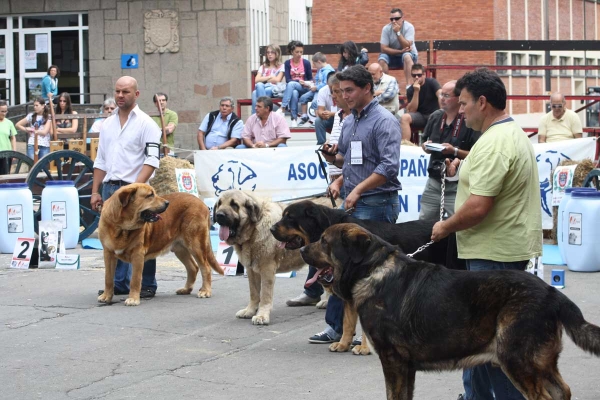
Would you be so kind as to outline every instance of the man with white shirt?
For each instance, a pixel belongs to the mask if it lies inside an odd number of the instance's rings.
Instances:
[[[324,144],[326,140],[326,131],[332,129],[335,112],[337,108],[334,104],[331,92],[331,88],[332,80],[336,80],[334,70],[327,75],[327,85],[321,88],[318,93],[317,100],[317,117],[315,120],[315,130],[317,138],[317,144],[320,145]]]
[[[117,80],[115,87],[115,97],[118,108],[101,126],[98,150],[94,165],[92,192],[90,203],[93,210],[97,210],[99,206],[121,187],[133,183],[147,183],[153,174],[155,169],[159,167],[159,158],[161,135],[161,131],[154,121],[145,113],[141,111],[136,101],[140,94],[136,80],[129,76],[123,76]],[[131,264],[118,260],[115,272],[114,285],[114,295],[124,295],[129,293],[129,285],[132,273]],[[156,267],[156,260],[147,260],[144,265],[140,298],[153,298],[156,292],[157,284],[155,279]],[[102,183],[102,194],[99,193],[99,188]]]

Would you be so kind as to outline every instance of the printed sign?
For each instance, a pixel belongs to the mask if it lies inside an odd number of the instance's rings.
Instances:
[[[238,257],[234,249],[234,247],[229,245],[225,242],[221,241],[218,248],[217,253],[217,260],[224,270],[226,276],[235,276],[237,271]]]
[[[559,206],[562,199],[565,193],[566,188],[572,187],[573,178],[575,173],[576,165],[569,166],[560,166],[555,169],[553,177],[552,200],[552,206]]]
[[[139,63],[139,58],[138,54],[122,54],[121,59],[121,68],[124,69],[138,69]]]
[[[35,50],[25,50],[24,53],[24,67],[26,70],[31,69],[37,69],[37,54]]]
[[[10,268],[21,269],[28,269],[30,263],[33,250],[35,242],[35,238],[17,238],[14,249],[12,259],[10,264]]]
[[[61,223],[63,229],[67,229],[67,218],[66,201],[55,201],[51,203],[51,217],[52,221],[57,221]]]
[[[568,237],[568,241],[569,245],[582,245],[582,213],[569,213]]]
[[[175,169],[179,193],[180,192],[188,193],[198,197],[198,193],[196,181],[196,173],[194,169]]]
[[[8,223],[7,229],[8,233],[24,233],[23,220],[23,210],[21,204],[17,204],[13,205],[7,205],[7,225]]]

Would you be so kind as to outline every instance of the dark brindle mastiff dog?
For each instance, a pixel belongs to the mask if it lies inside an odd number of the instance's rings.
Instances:
[[[299,248],[309,243],[318,241],[325,229],[335,224],[344,223],[356,223],[375,233],[389,242],[400,247],[404,253],[412,253],[421,246],[429,242],[433,226],[436,221],[417,220],[398,224],[377,221],[363,220],[356,219],[342,210],[329,208],[309,201],[303,201],[289,205],[284,211],[282,219],[270,229],[276,239],[284,243],[286,248],[291,250]],[[455,235],[453,234],[447,238],[430,246],[414,256],[418,259],[444,265],[451,268],[464,269],[457,257]],[[355,309],[346,303],[344,310],[344,316],[343,335],[339,342],[332,343],[328,349],[335,352],[344,352],[349,350],[356,327],[358,316]],[[366,355],[370,353],[368,345],[364,343],[360,346],[355,346],[352,350],[354,354]],[[318,279],[325,288],[329,286],[325,280]],[[319,277],[315,276],[307,285],[314,283]]]
[[[564,329],[577,346],[600,357],[600,328],[585,321],[580,309],[563,294],[533,275],[520,271],[457,271],[409,258],[399,249],[355,224],[339,224],[325,230],[319,242],[302,247],[301,253],[305,261],[323,271],[322,275],[332,275],[334,292],[345,301],[353,304],[358,310],[364,334],[379,355],[386,382],[387,400],[412,400],[416,371],[435,371],[468,368],[488,362],[498,364],[521,393],[528,399],[571,399],[570,389],[559,373],[557,363],[562,347],[561,336]]]

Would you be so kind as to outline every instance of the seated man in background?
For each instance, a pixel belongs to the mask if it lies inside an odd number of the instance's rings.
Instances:
[[[166,134],[167,138],[167,143],[170,149],[173,149],[175,145],[174,142],[174,133],[176,128],[178,124],[178,116],[176,112],[167,108],[167,104],[168,98],[167,94],[158,92],[153,97],[153,101],[156,107],[159,100],[163,111],[163,116],[165,127]],[[162,129],[160,116],[156,116],[151,118],[156,122],[158,126]]]
[[[273,112],[273,101],[268,97],[264,96],[257,99],[255,113],[248,118],[244,127],[242,138],[243,144],[236,147],[237,149],[254,148],[287,147],[286,143],[287,139],[291,137],[289,128],[285,119],[282,115]]]
[[[234,148],[240,143],[244,126],[242,121],[233,111],[234,102],[232,97],[223,97],[220,101],[220,109],[207,114],[200,125],[197,138],[200,150],[216,150],[230,148]]]
[[[396,78],[393,77],[384,73],[380,64],[376,63],[372,63],[368,69],[369,72],[373,78],[374,84],[374,94],[380,104],[395,116],[399,109],[399,87]]]
[[[577,114],[573,111],[566,108],[566,102],[563,94],[557,92],[552,94],[550,100],[552,110],[541,118],[538,133],[538,143],[554,142],[578,138],[581,138],[583,130],[581,122]]]
[[[402,115],[401,120],[402,139],[407,140],[411,140],[411,128],[422,129],[426,126],[429,115],[440,108],[439,99],[441,92],[440,84],[433,78],[425,78],[425,68],[420,64],[413,64],[411,71],[411,75],[413,79],[413,83],[407,90],[407,98],[408,104],[406,108],[406,112]]]
[[[317,100],[317,109],[316,113],[317,117],[315,120],[315,129],[318,145],[324,144],[326,140],[326,134],[327,130],[331,130],[333,126],[333,120],[338,107],[334,105],[331,89],[332,82],[338,82],[334,71],[331,71],[327,77],[327,84],[319,90]]]
[[[313,64],[317,71],[315,75],[315,80],[314,85],[312,85],[309,91],[300,97],[299,102],[301,106],[302,113],[299,124],[302,125],[309,121],[309,117],[307,113],[307,104],[312,101],[313,103],[311,106],[315,111],[318,107],[314,106],[314,100],[315,96],[318,96],[318,92],[323,88],[327,86],[327,78],[329,74],[335,72],[334,68],[326,62],[326,56],[320,52],[316,52],[312,58]]]

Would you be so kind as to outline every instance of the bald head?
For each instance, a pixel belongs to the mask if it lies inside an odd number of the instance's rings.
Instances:
[[[566,103],[565,98],[563,94],[559,92],[556,92],[552,94],[550,98],[551,103]]]
[[[454,117],[458,112],[460,108],[460,105],[458,101],[458,96],[455,92],[456,80],[452,80],[443,85],[441,91],[440,100],[440,104],[441,108],[445,111],[448,116]]]
[[[377,63],[373,63],[369,65],[368,70],[368,71],[371,75],[375,83],[379,82],[383,74],[383,71],[381,66]]]
[[[136,101],[139,96],[139,92],[137,83],[136,79],[130,76],[123,76],[116,81],[115,88],[115,98],[120,114],[123,112],[127,114],[136,107]]]
[[[123,76],[117,80],[116,85],[117,86],[123,86],[132,87],[134,91],[138,91],[138,84],[136,79],[130,76]]]
[[[566,108],[565,109],[566,101],[564,95],[558,92],[551,94],[550,101],[553,116],[557,119],[559,119],[564,115]]]
[[[457,81],[455,80],[451,80],[442,86],[442,89],[445,89],[451,92],[455,92],[454,91],[456,84]]]

